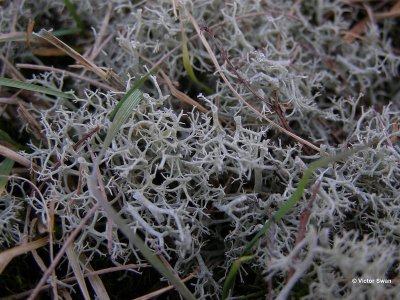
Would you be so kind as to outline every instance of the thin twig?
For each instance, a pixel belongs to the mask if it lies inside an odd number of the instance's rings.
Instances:
[[[276,10],[271,9],[267,12],[254,12],[242,15],[236,17],[236,20],[245,20],[251,18],[267,15],[283,15],[289,18],[298,20],[298,18],[289,14],[281,12]],[[178,45],[163,56],[156,62],[153,65],[153,66],[150,71],[154,70],[162,64],[166,59],[177,51],[181,49],[183,47],[180,45]],[[213,30],[223,25],[229,21],[225,20],[217,23],[208,27],[212,30]],[[196,39],[199,35],[199,32],[198,32],[194,34],[189,38],[188,37],[188,41],[192,41]]]
[[[106,13],[102,21],[98,35],[97,34],[98,38],[96,39],[91,52],[89,58],[92,62],[95,59],[98,54],[100,50],[100,45],[103,41],[104,36],[105,37],[107,29],[109,24],[112,8],[112,3],[110,2],[109,1]]]
[[[233,64],[229,58],[227,51],[221,46],[219,41],[215,37],[213,30],[206,26],[202,28],[205,32],[209,34],[212,39],[219,50],[223,58],[227,63],[231,70],[234,74],[239,82],[244,85],[249,92],[262,102],[266,103],[271,110],[276,113],[282,125],[286,130],[292,132],[290,133],[296,134],[289,125],[285,118],[282,110],[277,98],[277,92],[275,89],[272,93],[272,96],[270,102],[264,98],[253,89],[248,81],[242,77],[237,68]]]
[[[92,137],[93,135],[99,131],[99,126],[98,126],[91,130],[87,133],[77,142],[73,145],[73,150],[78,150],[81,145],[88,139]],[[63,160],[58,160],[54,165],[52,168],[52,170],[56,170],[61,165],[62,161]]]
[[[66,70],[48,66],[44,66],[31,64],[16,64],[16,67],[19,68],[37,70],[49,71],[51,72],[62,73],[65,75],[73,77],[89,83],[95,86],[97,86],[106,90],[116,91],[118,90],[111,86],[95,80],[88,77],[77,74]]]
[[[106,72],[95,64],[90,60],[84,57],[69,46],[56,37],[50,32],[46,30],[42,29],[39,33],[34,33],[39,37],[43,38],[56,47],[63,51],[67,54],[72,58],[76,60],[86,68],[94,73],[103,79],[107,81],[118,90],[125,90],[125,85],[122,79],[116,74],[111,70],[109,70]]]
[[[275,128],[283,132],[294,139],[300,143],[309,147],[319,152],[320,151],[319,147],[289,131],[260,113],[257,109],[248,103],[234,88],[226,77],[213,52],[209,44],[205,38],[203,34],[201,34],[201,30],[197,22],[192,15],[188,13],[192,23],[196,30],[201,40],[216,68],[218,73],[236,97],[253,112],[266,121]]]
[[[137,298],[134,298],[134,300],[148,300],[161,295],[166,292],[171,290],[175,288],[173,285],[168,285],[170,286],[165,287],[153,292],[147,294]],[[192,273],[188,276],[181,280],[184,283],[190,280],[195,276],[197,272],[193,272],[195,273]]]
[[[65,242],[52,263],[47,270],[43,275],[41,279],[32,292],[28,299],[29,300],[34,300],[38,295],[43,285],[46,283],[47,279],[58,264],[61,260],[69,244],[73,243],[74,241],[85,224],[92,216],[97,210],[99,208],[100,204],[97,202],[87,213],[85,217],[81,221],[79,224],[70,235]]]

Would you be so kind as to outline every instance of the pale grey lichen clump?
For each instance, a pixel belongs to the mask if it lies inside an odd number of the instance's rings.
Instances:
[[[307,299],[364,299],[393,298],[400,293],[399,275],[400,217],[400,153],[395,130],[399,120],[399,57],[394,48],[399,45],[395,18],[388,18],[369,25],[361,39],[346,44],[342,35],[358,21],[365,8],[342,1],[188,1],[174,1],[208,26],[224,22],[214,29],[215,36],[241,74],[257,92],[268,98],[275,89],[280,102],[287,108],[286,115],[296,134],[321,145],[321,155],[333,154],[350,146],[362,145],[379,138],[379,143],[342,161],[314,173],[320,184],[304,240],[295,245],[300,215],[307,205],[312,193],[311,187],[292,212],[270,230],[253,251],[255,257],[243,270],[236,283],[257,284],[274,298],[284,299],[298,294]],[[154,75],[144,88],[145,98],[106,151],[101,168],[109,200],[135,231],[139,232],[154,250],[166,256],[182,276],[200,267],[193,284],[198,298],[219,297],[226,272],[251,238],[294,191],[308,164],[320,154],[306,155],[303,147],[261,121],[232,94],[224,82],[219,80],[208,54],[197,38],[189,43],[191,63],[206,84],[215,86],[216,92],[211,95],[191,89],[191,96],[212,112],[206,115],[180,103],[170,92],[160,77]],[[48,221],[48,201],[56,199],[55,215],[63,235],[56,238],[61,245],[68,234],[76,227],[95,201],[87,190],[85,180],[93,163],[88,150],[74,150],[73,143],[98,125],[103,133],[110,127],[109,117],[119,98],[119,93],[92,89],[83,83],[74,83],[71,88],[79,92],[75,111],[59,100],[46,110],[32,107],[31,112],[40,119],[48,146],[32,142],[33,152],[23,154],[41,167],[36,178],[48,184],[42,200],[38,195],[13,196],[13,190],[3,196],[0,214],[0,236],[4,246],[17,245],[23,238],[24,213],[28,205],[45,225]],[[181,43],[180,23],[175,17],[171,0],[138,2],[116,0],[112,2],[112,15],[107,33],[115,35],[95,60],[96,65],[108,67],[132,83],[151,67],[141,56],[155,62]],[[110,244],[107,217],[100,209],[75,242],[75,250],[92,258],[98,255],[105,256],[116,263],[135,262],[139,258],[114,227]],[[178,50],[165,59],[161,67],[172,80],[180,81],[182,92],[189,92],[188,78],[182,64],[182,52]],[[95,38],[108,6],[97,1],[77,1],[78,10],[92,26]],[[242,96],[270,118],[275,118],[253,95],[237,82],[232,72],[224,66],[225,73]],[[58,74],[49,73],[33,78],[33,82],[56,88],[63,88],[65,79]],[[22,1],[20,11],[33,16],[45,13],[42,8],[47,1]],[[392,284],[352,284],[352,278],[392,279]],[[101,149],[101,135],[90,140],[90,148],[96,155]],[[188,38],[196,32],[183,12],[184,27]],[[29,59],[28,51],[15,50],[15,59]],[[77,192],[69,180],[83,178],[81,190]],[[13,181],[14,189],[24,190],[28,183]],[[52,1],[52,10],[63,10],[62,2]],[[54,171],[52,157],[65,161]],[[1,22],[1,31],[7,32],[7,22]],[[5,19],[9,12],[6,6],[1,12]],[[207,37],[217,54],[217,45]],[[293,277],[288,278],[289,270],[294,270]]]

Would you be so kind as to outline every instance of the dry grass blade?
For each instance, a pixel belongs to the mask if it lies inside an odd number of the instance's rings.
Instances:
[[[0,34],[0,42],[21,41],[27,41],[26,32],[19,31],[17,32],[12,32]],[[32,36],[30,37],[29,38],[30,41]]]
[[[400,16],[400,1],[397,1],[392,7],[389,12],[377,13],[374,16],[378,19],[382,19],[390,17],[396,17]]]
[[[172,95],[183,102],[193,106],[197,108],[200,111],[207,113],[209,112],[206,108],[182,92],[177,89],[173,84],[170,78],[166,75],[164,71],[160,69],[159,71],[164,80],[168,87]],[[142,56],[140,57],[147,62],[152,65],[150,72],[158,67],[158,63],[154,64],[148,59]]]
[[[28,125],[36,139],[41,141],[46,145],[47,145],[47,141],[45,137],[42,133],[42,128],[40,124],[25,107],[20,104],[17,110],[20,115],[20,116]]]
[[[80,80],[84,81],[90,84],[104,89],[107,90],[118,91],[113,87],[111,86],[98,81],[85,76],[80,75],[66,70],[48,66],[44,66],[31,64],[16,64],[16,67],[22,69],[26,69],[39,70],[51,72],[61,73],[67,76],[73,77]]]
[[[182,55],[183,65],[187,74],[191,80],[193,82],[208,94],[212,94],[213,90],[202,82],[197,78],[191,64],[188,46],[187,39],[184,26],[183,23],[182,16],[180,16],[180,25],[182,44]]]
[[[0,145],[0,155],[1,155],[10,159],[28,168],[38,169],[38,166],[34,163],[32,163],[27,159],[18,153],[4,146]]]
[[[98,299],[105,300],[109,300],[110,298],[104,285],[98,274],[94,274],[87,276],[90,283],[98,298]],[[90,272],[89,274],[93,272],[94,271],[88,260],[84,254],[83,253],[80,257],[80,259],[81,263],[86,266],[86,267]]]
[[[93,62],[87,59],[56,37],[50,32],[46,30],[42,29],[39,33],[34,33],[38,36],[46,40],[53,45],[63,51],[69,56],[77,61],[84,66],[88,70],[93,72],[104,80],[108,81],[110,84],[119,90],[124,90],[125,86],[122,80],[112,71],[107,72],[93,63]]]
[[[177,7],[176,0],[172,0],[173,10],[173,12],[176,20],[178,18]]]
[[[195,298],[186,286],[181,282],[180,278],[175,275],[173,270],[167,265],[163,264],[159,257],[155,255],[152,251],[136,233],[132,231],[126,223],[109,203],[105,194],[104,187],[101,174],[98,166],[100,161],[98,156],[97,161],[93,156],[94,164],[92,173],[88,179],[88,188],[91,194],[98,202],[106,213],[113,221],[118,228],[129,240],[132,245],[139,249],[142,254],[152,265],[157,271],[168,279],[185,299],[195,300]]]
[[[67,239],[58,253],[54,260],[49,267],[42,277],[41,279],[35,288],[32,292],[28,299],[33,300],[37,297],[42,287],[46,282],[46,281],[50,274],[51,274],[62,258],[69,244],[73,243],[80,231],[88,220],[89,220],[99,207],[99,204],[97,203],[90,209],[86,215],[82,220],[78,227],[77,226]]]
[[[90,58],[93,60],[99,55],[104,47],[109,43],[112,38],[114,38],[114,33],[112,33],[108,35],[97,48],[92,49],[90,53]]]
[[[52,263],[54,260],[54,236],[55,208],[55,200],[53,192],[52,192],[49,203],[48,214],[48,218],[47,231],[49,234],[49,243],[50,257]],[[53,270],[52,274],[51,283],[52,285],[54,298],[56,298],[58,294],[57,283],[57,279],[55,270]]]
[[[160,73],[167,85],[172,95],[181,101],[188,104],[193,106],[200,111],[207,113],[209,112],[206,108],[197,102],[187,95],[175,88],[170,79],[161,69]]]
[[[15,68],[13,64],[11,64],[0,52],[0,59],[2,60],[4,64],[7,68],[8,73],[15,79],[22,81],[25,81],[25,77]]]
[[[298,142],[311,148],[319,152],[320,151],[319,147],[289,131],[268,118],[262,114],[254,107],[247,102],[234,88],[225,76],[223,71],[217,60],[217,59],[209,44],[202,33],[199,26],[193,16],[188,12],[190,18],[192,23],[196,30],[201,40],[216,68],[218,73],[236,97],[252,111],[258,116],[266,121],[276,129],[280,130],[282,132],[291,137]]]
[[[115,267],[108,268],[91,272],[85,273],[83,277],[88,278],[92,276],[96,276],[109,273],[131,269],[135,269],[146,268],[152,266],[149,264],[130,264],[126,265]],[[24,299],[30,295],[33,291],[33,289],[21,293],[12,295],[7,298],[14,299]],[[76,278],[74,276],[61,280],[60,281],[67,284],[76,281]],[[52,287],[49,285],[45,285],[40,288],[40,292],[48,289]]]
[[[172,290],[174,287],[173,285],[169,285],[169,286],[162,288],[158,290],[145,295],[134,299],[135,300],[148,300],[159,296],[168,291]],[[190,274],[190,275],[183,279],[182,280],[183,283],[187,282],[195,276],[195,273]]]
[[[344,38],[343,38],[345,42],[349,44],[353,42],[357,39],[362,39],[362,34],[364,33],[368,26],[370,22],[371,18],[373,18],[377,20],[380,20],[391,17],[396,17],[400,16],[400,3],[398,0],[392,7],[389,12],[376,13],[372,14],[372,12],[370,16],[364,18],[356,24],[345,34]]]
[[[46,245],[48,241],[47,237],[38,240],[32,241],[15,247],[4,251],[0,253],[0,275],[4,270],[5,268],[12,259],[20,255],[24,254],[28,252],[42,247]]]
[[[392,144],[396,144],[399,140],[399,137],[395,135],[396,133],[400,132],[399,130],[400,126],[399,127],[399,122],[395,122],[393,123],[392,132],[392,138],[391,136],[390,141]]]
[[[73,299],[70,293],[64,288],[60,290],[60,295],[61,299],[69,300],[73,300]]]
[[[76,152],[82,144],[87,140],[93,136],[93,135],[99,131],[99,127],[98,126],[88,132],[83,137],[79,139],[79,141],[74,144],[73,147],[73,148]],[[56,170],[61,165],[62,161],[63,160],[58,160],[51,169]]]
[[[103,19],[101,24],[100,29],[94,44],[93,47],[90,52],[91,52],[90,57],[89,55],[90,60],[94,60],[104,45],[100,45],[106,35],[106,34],[110,19],[112,10],[112,4],[113,3],[109,2],[106,14]],[[113,35],[111,35],[105,40],[109,40],[109,38]]]
[[[60,57],[69,56],[62,50],[57,48],[51,47],[38,47],[40,48],[35,48],[31,50],[32,54],[36,55],[34,56],[51,57]],[[78,48],[77,50],[79,50]]]
[[[0,104],[8,104],[15,105],[20,104],[26,106],[28,106],[23,100],[19,98],[14,96],[15,97],[0,97]]]
[[[34,28],[35,22],[34,20],[30,19],[29,20],[27,28],[26,37],[26,42],[27,48],[30,48],[30,42],[32,33]]]
[[[85,300],[90,300],[90,296],[85,282],[82,270],[80,264],[79,259],[76,254],[74,250],[74,246],[71,242],[66,249],[66,252],[70,266],[71,266],[77,280],[79,286],[83,295]]]
[[[45,272],[47,268],[47,267],[43,260],[37,252],[36,250],[32,250],[31,252],[32,256],[36,263],[38,265],[42,272]],[[54,280],[52,280],[51,284],[53,288],[54,286]]]
[[[359,39],[363,38],[361,36],[365,30],[369,23],[369,18],[367,17],[365,17],[351,28],[350,31],[346,32],[346,33],[343,39],[344,39],[345,42],[350,44],[351,43],[356,39]]]

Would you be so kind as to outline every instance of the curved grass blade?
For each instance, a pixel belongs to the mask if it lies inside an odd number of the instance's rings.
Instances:
[[[377,141],[374,141],[366,145],[342,152],[332,156],[321,158],[311,163],[303,175],[295,191],[292,195],[265,224],[246,246],[243,251],[241,256],[231,267],[229,271],[223,287],[223,295],[227,295],[232,288],[235,281],[231,278],[235,278],[239,268],[234,264],[238,262],[239,266],[243,262],[241,258],[246,257],[252,248],[262,236],[266,234],[273,223],[279,222],[282,218],[288,214],[301,198],[313,174],[313,172],[319,168],[324,167],[332,163],[348,157],[356,153],[369,147]],[[222,299],[226,299],[226,297],[222,297]]]
[[[170,281],[184,298],[190,300],[194,300],[196,299],[189,290],[173,272],[173,270],[164,265],[160,258],[153,253],[152,251],[134,231],[130,229],[125,220],[121,218],[114,208],[110,205],[98,184],[102,185],[100,171],[99,173],[98,165],[99,159],[96,160],[92,173],[87,180],[88,188],[92,195],[100,204],[103,209],[122,233],[128,238],[131,244],[135,246],[155,269],[163,275],[166,279]]]
[[[181,26],[182,46],[182,55],[184,68],[190,79],[197,85],[207,93],[211,95],[214,91],[209,87],[198,80],[191,65],[187,43],[187,38],[185,32],[183,28],[182,21],[181,22]]]
[[[36,249],[43,247],[48,243],[48,237],[44,237],[37,240],[28,242],[3,251],[0,254],[0,276],[4,270],[11,261],[14,258]]]
[[[185,299],[195,300],[195,298],[189,290],[174,273],[170,268],[163,264],[159,257],[155,255],[152,251],[144,242],[141,238],[130,229],[125,220],[121,218],[115,210],[109,203],[105,195],[102,191],[102,185],[100,172],[98,166],[106,150],[109,146],[121,127],[132,113],[134,109],[143,98],[143,93],[138,87],[146,80],[150,73],[140,79],[124,96],[120,101],[119,105],[115,108],[111,115],[112,125],[107,133],[100,152],[94,164],[93,170],[87,181],[88,188],[92,195],[98,202],[107,214],[117,226],[129,240],[131,244],[135,246],[152,265],[156,269],[171,282]]]
[[[225,285],[232,286],[233,286],[235,280],[236,274],[240,268],[241,264],[244,262],[251,260],[254,256],[242,256],[234,262],[231,268],[230,272],[229,272],[224,284],[224,287],[222,295],[222,299],[226,299],[230,290],[231,289],[225,289]]]
[[[137,81],[135,83],[123,97],[118,103],[110,115],[110,120],[113,121],[116,115],[116,114],[120,109],[124,103],[134,92],[135,90],[139,90],[140,87],[146,82],[148,78],[152,73],[152,71],[149,71],[147,74],[142,77]]]
[[[112,124],[106,135],[105,139],[103,143],[101,151],[99,155],[99,160],[104,156],[105,152],[120,129],[121,127],[132,113],[134,108],[136,107],[143,98],[143,92],[139,89],[134,86],[127,92],[121,100],[121,105],[118,107],[116,107],[115,114],[113,115]]]
[[[21,89],[27,90],[40,93],[45,94],[51,95],[68,99],[75,99],[74,95],[65,93],[64,92],[55,90],[41,86],[35,84],[23,82],[21,81],[1,77],[0,80],[0,85]]]
[[[74,249],[74,245],[70,243],[66,249],[66,252],[68,259],[69,264],[76,278],[82,294],[85,300],[89,300],[91,299],[89,293],[84,277],[84,275],[80,264],[78,255],[77,254]]]

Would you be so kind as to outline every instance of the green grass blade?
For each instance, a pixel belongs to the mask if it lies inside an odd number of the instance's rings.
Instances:
[[[170,283],[174,285],[177,290],[185,299],[192,300],[196,299],[186,286],[182,283],[178,277],[174,275],[173,270],[170,270],[152,251],[144,242],[127,224],[111,206],[101,191],[98,185],[98,178],[101,178],[98,168],[98,164],[96,164],[93,169],[92,173],[88,179],[88,188],[94,198],[99,202],[101,206],[107,214],[117,226],[120,231],[129,239],[130,243],[136,247],[154,268],[160,272]]]
[[[312,176],[314,171],[319,168],[324,167],[332,163],[345,158],[354,154],[360,151],[369,147],[371,145],[366,145],[350,150],[344,151],[335,155],[321,158],[311,163],[307,169],[304,173],[295,191],[289,199],[279,208],[277,212],[273,215],[272,220],[269,220],[244,249],[242,255],[244,255],[253,247],[260,237],[266,233],[271,225],[271,221],[275,222],[279,222],[284,216],[288,214],[301,198],[303,193],[309,182]]]
[[[55,90],[41,86],[34,84],[15,80],[7,78],[0,78],[0,85],[21,89],[27,90],[40,93],[45,94],[56,96],[68,99],[75,99],[75,97],[71,94],[67,94],[63,92]]]
[[[8,133],[1,129],[0,130],[0,141],[2,141],[8,144],[15,149],[19,150],[25,147],[21,145],[13,140]]]
[[[152,73],[152,71],[150,71],[135,83],[124,96],[118,103],[110,115],[110,120],[113,121],[117,112],[118,112],[124,103],[134,92],[134,91],[139,89],[147,80],[148,78]]]
[[[8,181],[8,177],[10,174],[15,162],[13,160],[6,158],[0,163],[0,195],[2,195],[5,190],[6,185]]]
[[[150,71],[133,85],[129,90],[123,97],[116,106],[110,115],[110,120],[113,122],[110,129],[107,133],[103,146],[102,150],[99,156],[103,157],[104,153],[111,143],[112,140],[115,136],[119,130],[123,123],[125,123],[127,119],[131,114],[133,110],[143,98],[143,93],[139,88],[148,78],[152,73],[152,71]]]
[[[313,172],[319,168],[324,167],[332,163],[348,157],[356,153],[369,147],[377,141],[368,144],[351,150],[344,151],[335,155],[321,158],[311,163],[303,175],[295,191],[291,196],[278,210],[273,216],[272,219],[268,220],[259,231],[246,246],[243,251],[240,259],[247,256],[252,248],[258,241],[263,236],[267,233],[273,222],[276,223],[283,219],[282,218],[288,214],[301,198],[313,174]],[[228,273],[227,278],[225,281],[223,291],[223,295],[227,295],[232,288],[234,283],[233,277],[234,279],[239,268],[235,265],[236,261],[231,267]],[[223,296],[222,299],[226,299]]]
[[[77,26],[80,30],[83,30],[84,26],[83,27],[83,23],[79,15],[78,14],[74,5],[70,0],[63,0],[64,4],[67,9],[69,13],[75,21]]]
[[[98,166],[106,150],[109,146],[121,127],[131,115],[134,109],[143,98],[143,93],[139,88],[147,79],[151,73],[149,73],[134,84],[134,85],[124,96],[120,101],[112,113],[110,117],[112,124],[106,136],[91,175],[89,176],[88,183],[88,187],[93,197],[97,199],[104,210],[117,226],[129,240],[131,244],[135,246],[152,265],[157,270],[171,282],[185,299],[194,300],[196,299],[189,290],[172,271],[161,261],[143,241],[139,236],[132,231],[126,223],[111,206],[99,187],[98,178],[101,178]]]
[[[184,68],[186,72],[191,80],[208,94],[212,94],[214,91],[209,87],[198,80],[191,65],[187,43],[187,38],[182,26],[181,30],[182,34],[182,52],[183,62]]]
[[[224,284],[222,296],[222,299],[226,299],[228,296],[230,289],[229,287],[233,286],[235,280],[236,274],[239,270],[242,263],[250,260],[254,257],[252,256],[243,256],[234,262],[231,268],[230,272],[229,272]]]
[[[100,160],[103,157],[105,152],[120,129],[121,127],[131,115],[134,109],[139,103],[143,98],[143,92],[139,89],[133,87],[127,92],[121,100],[121,104],[116,111],[114,116],[112,120],[112,124],[106,135],[105,139],[103,143],[101,151],[99,155]]]
[[[26,32],[19,32],[21,33],[15,35],[11,37],[0,37],[0,43],[9,42],[25,42],[27,38],[27,36]],[[62,29],[54,31],[52,31],[52,34],[57,37],[62,36],[76,34],[81,32],[81,29],[77,28],[65,28],[67,29]],[[30,39],[33,40],[38,38],[34,34],[30,34]],[[6,35],[8,34],[3,34]]]
[[[81,29],[79,28],[65,28],[67,29],[63,29],[52,31],[52,34],[57,37],[68,35],[76,34],[81,32]]]

